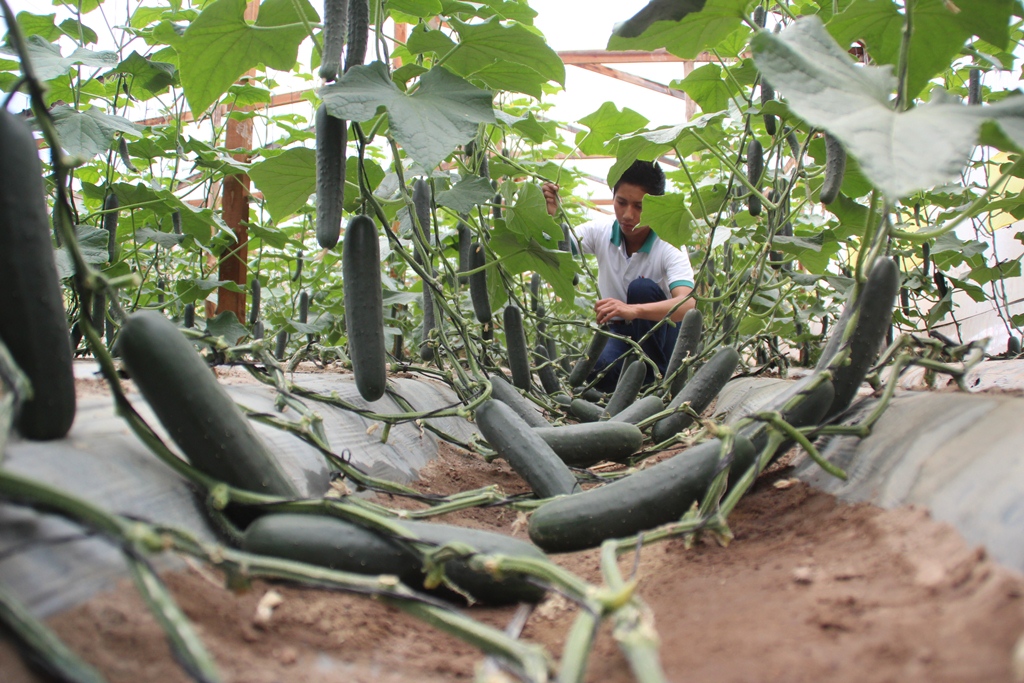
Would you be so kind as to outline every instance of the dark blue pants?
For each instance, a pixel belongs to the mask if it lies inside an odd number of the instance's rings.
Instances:
[[[613,391],[622,369],[622,361],[617,359],[630,348],[626,342],[616,339],[610,339],[596,364],[594,373],[591,378],[610,366],[609,372],[594,386],[599,390],[607,393]],[[658,367],[662,374],[665,372],[678,335],[678,326],[665,323],[640,346],[644,352]],[[626,304],[650,303],[667,300],[666,296],[660,287],[652,280],[640,277],[628,284]],[[613,322],[608,325],[610,332],[638,341],[654,327],[655,321],[636,319],[629,322]],[[652,369],[648,367],[647,381],[651,381],[654,377]]]

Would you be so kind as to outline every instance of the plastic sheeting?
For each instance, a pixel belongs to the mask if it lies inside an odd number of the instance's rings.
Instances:
[[[148,450],[115,413],[111,398],[81,398],[75,422],[67,439],[50,442],[11,441],[8,445],[3,466],[13,472],[70,492],[112,512],[187,529],[208,542],[214,539],[192,487]],[[73,607],[127,574],[120,552],[103,539],[82,536],[82,529],[54,516],[39,514],[20,506],[0,505],[0,582],[42,617]],[[418,470],[436,455],[439,438],[414,422],[392,426],[386,445],[380,442],[383,426],[342,409],[308,399],[304,402],[321,415],[332,450],[339,453],[347,449],[352,462],[375,476],[406,483],[415,479]],[[260,423],[254,425],[300,490],[308,496],[321,496],[329,489],[329,470],[322,456],[313,448],[287,432]],[[350,376],[306,373],[290,377],[299,385],[326,394],[333,392],[350,403],[382,413],[405,412],[387,396],[370,405],[360,398]],[[437,410],[458,402],[448,387],[422,379],[394,378],[391,386],[418,411]],[[273,388],[256,384],[232,384],[225,387],[236,401],[258,411],[275,412]],[[431,418],[430,424],[459,439],[470,440],[476,433],[474,426],[462,418]],[[159,425],[137,393],[132,402],[159,432]],[[160,557],[164,567],[178,563],[170,554]],[[295,419],[294,410],[281,415]]]

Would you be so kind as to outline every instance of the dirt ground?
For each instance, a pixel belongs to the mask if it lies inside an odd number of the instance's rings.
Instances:
[[[735,541],[727,548],[703,539],[687,550],[680,540],[644,547],[639,564],[640,594],[653,611],[664,669],[671,681],[728,683],[769,682],[1014,682],[1012,652],[1024,629],[1024,578],[990,561],[980,549],[968,547],[955,531],[916,509],[883,510],[869,505],[847,505],[791,479],[785,466],[765,475],[730,518]],[[221,668],[226,682],[470,681],[484,658],[479,651],[373,599],[258,582],[247,594],[231,594],[209,570],[193,568],[164,576]],[[51,620],[61,638],[114,682],[188,681],[172,659],[163,636],[129,583]],[[508,494],[526,490],[523,482],[507,467],[445,446],[440,458],[424,469],[419,489],[447,494],[497,482]],[[556,596],[543,603],[530,617],[521,637],[544,645],[556,659],[577,609]],[[633,679],[607,627],[603,628],[592,654],[587,680],[615,682]],[[447,515],[446,522],[525,536],[514,511],[491,507]],[[599,581],[597,552],[590,551],[557,556],[557,561],[591,581]],[[9,683],[33,681],[11,650],[0,647],[0,679]],[[516,608],[472,608],[470,615],[501,628],[512,618]],[[257,606],[273,590],[281,599],[268,621],[257,617]],[[624,572],[632,568],[632,556],[623,558]],[[401,501],[381,500],[397,507]]]

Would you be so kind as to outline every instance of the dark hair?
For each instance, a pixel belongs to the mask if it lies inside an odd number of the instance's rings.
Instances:
[[[623,173],[613,187],[613,194],[617,191],[620,185],[624,183],[643,188],[649,194],[658,196],[664,195],[666,183],[665,176],[661,168],[656,162],[637,160]]]

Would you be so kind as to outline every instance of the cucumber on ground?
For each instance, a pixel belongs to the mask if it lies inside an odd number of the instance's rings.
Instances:
[[[229,396],[187,338],[162,315],[154,311],[138,311],[127,318],[118,337],[117,350],[137,387],[171,437],[196,469],[218,480],[242,489],[292,498],[298,497],[298,491],[274,457],[257,435],[243,413]]]
[[[642,445],[643,435],[635,425],[624,422],[601,421],[592,423],[540,428],[534,430],[554,451],[569,466],[586,468],[604,460],[615,461],[625,459],[637,452]]]
[[[411,588],[423,591],[425,577],[424,556],[413,544],[396,541],[383,534],[335,517],[299,514],[270,514],[257,519],[246,529],[241,542],[242,549],[249,552],[303,562],[336,570],[369,575],[394,575]],[[476,601],[491,604],[534,603],[543,598],[545,591],[524,578],[513,575],[499,576],[473,570],[465,559],[450,559],[443,565],[446,577]],[[402,521],[401,525],[425,544],[439,546],[449,543],[463,543],[482,553],[542,560],[543,554],[533,545],[505,535],[479,530],[427,522]],[[456,598],[449,591],[446,596]]]
[[[549,427],[550,425],[543,417],[532,402],[525,398],[501,375],[493,374],[489,378],[492,389],[492,398],[508,405],[530,426],[535,428],[542,427]]]
[[[319,72],[320,77],[327,82],[337,80],[338,72],[341,67],[341,57],[348,30],[348,0],[324,0],[323,28],[321,35],[323,44]]]
[[[817,425],[821,423],[834,400],[835,392],[831,381],[825,381],[813,388],[809,388],[815,379],[812,374],[798,381],[791,387],[772,399],[765,405],[759,408],[759,412],[780,412],[783,420],[794,427],[799,428]],[[753,423],[740,429],[739,434],[750,439],[758,453],[764,448],[768,441],[768,427],[762,423]],[[788,411],[783,409],[786,404],[797,395],[802,395],[803,399]],[[791,442],[785,442],[777,449],[775,457],[779,457],[789,449]]]
[[[486,253],[481,243],[472,243],[470,250],[470,270],[480,270],[469,275],[469,285],[472,303],[476,319],[483,324],[490,323],[492,315],[487,286],[486,272],[483,268],[486,264]]]
[[[424,252],[425,246],[420,245],[429,245],[431,241],[431,191],[429,183],[424,178],[418,178],[413,182],[412,195],[412,201],[415,213],[411,217],[414,233],[418,235],[419,239],[414,239],[414,250],[417,261],[424,264],[427,260]]]
[[[714,439],[686,450],[649,468],[635,472],[622,479],[578,494],[550,501],[540,506],[530,517],[529,531],[530,539],[546,552],[568,552],[596,547],[607,539],[627,537],[677,520],[702,499],[720,469],[720,440]],[[745,471],[754,462],[755,450],[749,439],[739,436],[726,460],[736,472]]]
[[[748,144],[747,155],[747,162],[748,180],[754,189],[759,189],[764,166],[763,151],[763,146],[756,138],[752,138]],[[751,216],[760,216],[762,204],[760,196],[756,192],[752,191],[748,196],[748,211]]]
[[[840,141],[832,135],[825,133],[826,163],[824,181],[822,185],[819,198],[822,204],[829,205],[837,199],[844,180],[846,163],[846,153]]]
[[[364,64],[367,49],[370,13],[369,8],[369,0],[349,0],[348,13],[348,37],[344,69],[346,73],[351,67]]]
[[[682,364],[687,357],[694,356],[702,335],[703,319],[702,313],[698,309],[694,308],[686,312],[681,322],[675,345],[666,370],[666,378],[671,377]],[[674,397],[686,382],[687,373],[682,371],[671,382],[668,393]]]
[[[516,305],[509,305],[504,308],[503,318],[507,349],[513,385],[525,391],[529,391],[531,386],[531,372],[526,339],[521,310]]]
[[[345,315],[349,354],[357,387],[361,396],[368,401],[375,401],[383,396],[387,379],[386,356],[384,333],[383,301],[378,234],[374,221],[369,217],[360,215],[352,219],[347,226],[343,244],[343,274]]]
[[[458,246],[458,261],[459,283],[464,284],[468,283],[469,277],[461,274],[470,270],[471,266],[472,233],[468,224],[460,218],[457,226]]]
[[[476,421],[485,439],[527,483],[539,499],[578,493],[582,489],[569,469],[539,435],[535,434],[533,428],[505,403],[489,399],[476,408]]]
[[[605,402],[608,396],[595,388],[592,387],[585,390],[579,397],[594,404]]]
[[[649,395],[635,402],[631,405],[610,418],[609,422],[623,422],[632,424],[636,424],[664,410],[665,406],[663,399],[659,396],[653,395]]]
[[[632,362],[621,372],[614,391],[606,406],[606,411],[610,416],[614,416],[631,405],[635,401],[638,394],[643,385],[647,372],[647,364],[638,358]]]
[[[315,116],[316,143],[316,235],[318,244],[324,249],[333,249],[339,240],[344,202],[347,136],[347,121],[329,115],[325,104],[321,104],[317,109]]]
[[[721,349],[706,363],[699,369],[667,407],[673,410],[679,408],[684,402],[689,404],[691,409],[698,415],[706,409],[729,380],[740,360],[738,352],[733,347],[726,347]],[[667,440],[689,426],[693,422],[693,418],[685,412],[677,412],[656,422],[651,435],[656,443]]]
[[[968,95],[968,105],[980,105],[982,101],[981,96],[981,70],[973,67],[969,72]]]
[[[533,273],[531,277],[530,288],[530,307],[532,312],[537,313],[539,304],[539,293],[541,281],[541,276],[537,273]]]
[[[584,422],[596,422],[609,418],[606,410],[602,407],[582,398],[576,398],[571,401],[569,408],[572,414]]]
[[[251,303],[249,317],[249,321],[250,325],[254,325],[259,320],[261,303],[261,282],[257,276],[253,276],[250,286],[251,294]]]
[[[14,360],[31,382],[34,397],[22,404],[16,423],[21,434],[28,439],[45,440],[62,438],[69,431],[75,415],[75,392],[72,368],[72,351],[60,283],[57,277],[46,203],[46,193],[37,145],[28,126],[5,109],[0,108],[0,150],[4,151],[0,164],[0,271],[4,274],[5,286],[0,289],[0,337]]]
[[[108,232],[108,262],[113,263],[117,260],[118,252],[117,232],[119,217],[119,199],[115,194],[111,193],[105,198],[103,206],[104,212],[102,222],[103,229]]]
[[[534,349],[534,360],[537,365],[537,373],[546,394],[551,395],[561,392],[561,386],[554,368],[550,362],[546,345],[542,343],[538,343]]]
[[[589,345],[584,356],[577,361],[569,376],[569,385],[576,388],[584,383],[596,364],[607,343],[608,338],[602,331],[598,330]]]

